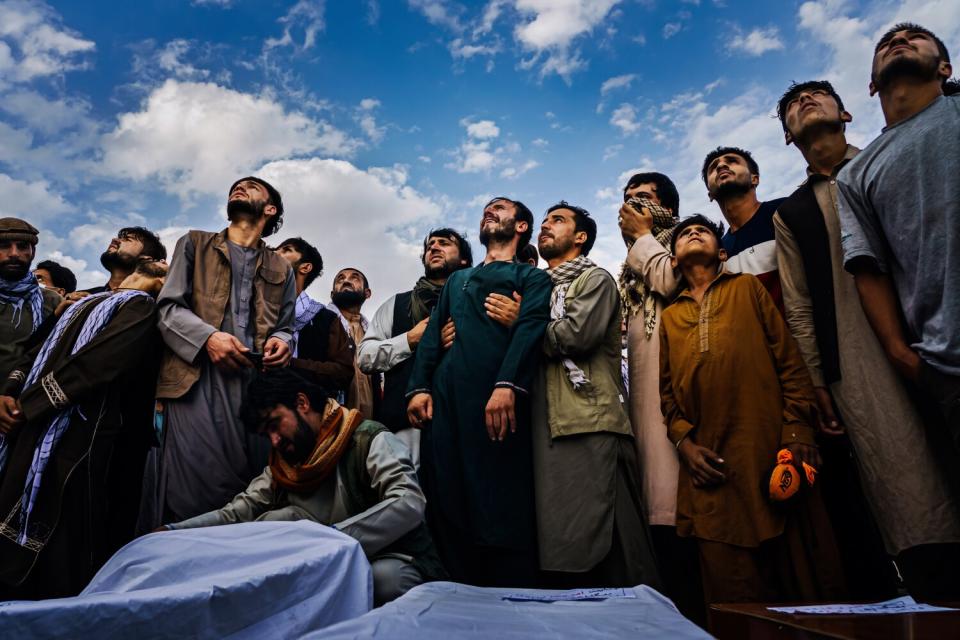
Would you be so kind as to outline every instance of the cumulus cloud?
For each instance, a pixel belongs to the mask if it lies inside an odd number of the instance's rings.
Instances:
[[[81,125],[89,124],[90,104],[85,100],[77,98],[69,98],[49,99],[35,91],[26,89],[18,89],[5,94],[0,102],[0,109],[22,121],[30,130],[49,135]]]
[[[610,123],[619,129],[623,134],[628,135],[633,134],[640,130],[641,124],[638,120],[638,115],[634,106],[627,103],[623,103],[611,113]]]
[[[364,98],[359,104],[356,110],[355,119],[363,132],[373,143],[377,143],[383,139],[386,131],[386,127],[378,126],[374,112],[380,105],[380,101],[372,98]]]
[[[45,181],[41,180],[29,182],[16,179],[6,174],[0,173],[0,217],[15,217],[41,221],[69,211],[70,207],[59,194],[52,191],[50,185]]]
[[[89,56],[95,49],[95,43],[84,38],[76,32],[63,26],[59,15],[45,3],[25,0],[5,0],[0,3],[0,87],[8,83],[25,82],[42,77],[59,76],[71,70],[86,68],[89,64]]]
[[[170,79],[154,90],[144,101],[140,111],[121,114],[115,128],[103,137],[102,171],[109,175],[137,180],[155,179],[168,192],[188,198],[193,192],[218,193],[234,179],[266,161],[313,153],[337,156],[351,155],[360,143],[329,124],[286,109],[269,95],[251,95],[209,83],[180,82]]]
[[[462,28],[458,17],[459,9],[452,3],[445,0],[408,0],[408,4],[410,8],[423,14],[430,23],[458,31]]]
[[[291,46],[300,52],[312,48],[315,44],[317,35],[325,28],[324,15],[325,6],[323,0],[298,0],[277,22],[284,28],[281,36],[277,38],[269,38],[265,41],[264,48],[268,50],[279,47]]]
[[[499,128],[496,123],[490,120],[483,120],[475,122],[461,122],[466,127],[467,133],[471,138],[484,139],[495,138],[499,136],[500,132]]]
[[[317,246],[324,258],[325,272],[312,287],[311,294],[325,302],[328,298],[333,275],[341,268],[352,265],[364,272],[370,279],[373,296],[363,309],[370,316],[379,304],[398,291],[408,290],[422,273],[419,257],[421,236],[441,218],[442,206],[410,186],[406,168],[399,166],[362,170],[345,160],[312,158],[271,162],[257,169],[257,173],[275,185],[284,195],[286,213],[284,225],[275,241],[292,236],[301,236]]]
[[[575,41],[580,37],[591,32],[604,21],[613,8],[621,0],[515,0],[515,6],[522,18],[513,33],[525,50],[531,53],[531,57],[524,61],[521,66],[527,69],[539,64],[541,78],[555,73],[569,83],[572,74],[585,68],[586,62],[575,48]]]
[[[615,90],[629,88],[631,84],[636,78],[638,74],[625,74],[612,77],[603,82],[601,86],[601,95],[604,96]]]
[[[771,26],[764,28],[755,28],[745,34],[738,27],[734,28],[733,36],[728,39],[730,48],[755,57],[760,56],[767,52],[784,49],[784,44],[780,37],[779,28]]]

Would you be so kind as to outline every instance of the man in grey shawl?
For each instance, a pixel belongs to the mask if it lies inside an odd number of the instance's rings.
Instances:
[[[296,294],[295,278],[287,261],[267,247],[262,238],[272,235],[282,224],[283,206],[279,192],[262,179],[250,177],[237,181],[228,192],[227,214],[231,224],[221,232],[190,231],[178,241],[164,288],[158,298],[159,326],[166,348],[156,393],[164,415],[155,493],[148,484],[146,491],[147,504],[141,515],[140,529],[149,531],[161,523],[181,520],[218,508],[242,491],[266,464],[270,446],[245,431],[240,415],[247,383],[255,369],[284,367],[290,359]]]

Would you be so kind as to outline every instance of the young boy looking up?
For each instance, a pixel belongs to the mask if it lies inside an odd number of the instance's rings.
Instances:
[[[842,596],[842,578],[834,573],[839,565],[832,533],[815,493],[799,496],[790,503],[775,508],[763,490],[780,448],[789,448],[798,467],[803,460],[817,468],[821,461],[814,440],[816,408],[810,377],[796,345],[769,293],[754,275],[725,273],[720,227],[700,214],[682,220],[675,229],[670,248],[686,285],[675,302],[663,312],[661,331],[661,400],[671,442],[676,445],[682,462],[679,481],[677,523],[678,535],[697,539],[707,603],[826,599]]]

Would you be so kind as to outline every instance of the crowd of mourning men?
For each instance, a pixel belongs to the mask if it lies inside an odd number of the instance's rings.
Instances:
[[[741,147],[719,147],[706,155],[700,174],[728,229],[701,214],[681,218],[678,190],[667,176],[650,171],[629,178],[617,217],[627,256],[617,278],[590,260],[598,225],[585,209],[562,201],[546,210],[535,238],[535,215],[517,198],[493,197],[478,222],[483,257],[453,228],[434,229],[423,239],[422,276],[367,317],[361,311],[372,290],[366,274],[348,265],[335,274],[328,305],[306,294],[325,266],[317,248],[298,236],[267,246],[283,223],[281,193],[259,177],[242,178],[228,189],[226,230],[187,232],[169,257],[157,235],[142,227],[121,229],[100,258],[111,276],[104,286],[79,292],[69,270],[48,259],[31,270],[39,231],[23,219],[0,220],[0,598],[42,598],[77,594],[112,553],[139,534],[258,520],[314,520],[356,537],[372,564],[376,603],[388,602],[424,580],[449,579],[476,585],[556,588],[647,584],[663,591],[692,619],[703,622],[706,603],[891,597],[904,590],[922,600],[960,597],[960,202],[960,104],[946,47],[927,29],[907,22],[891,28],[876,45],[869,91],[878,95],[887,127],[862,151],[846,142],[853,116],[826,80],[791,84],[776,106],[786,142],[799,150],[808,178],[786,198],[758,200],[759,162]]]

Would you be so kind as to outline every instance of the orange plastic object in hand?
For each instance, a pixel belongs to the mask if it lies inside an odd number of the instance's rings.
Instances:
[[[785,448],[779,451],[777,455],[777,464],[771,475],[768,488],[770,498],[774,501],[782,502],[791,498],[799,491],[801,484],[801,476],[794,462],[793,454]],[[814,484],[817,472],[815,468],[803,461],[802,465],[806,481],[810,487]]]

